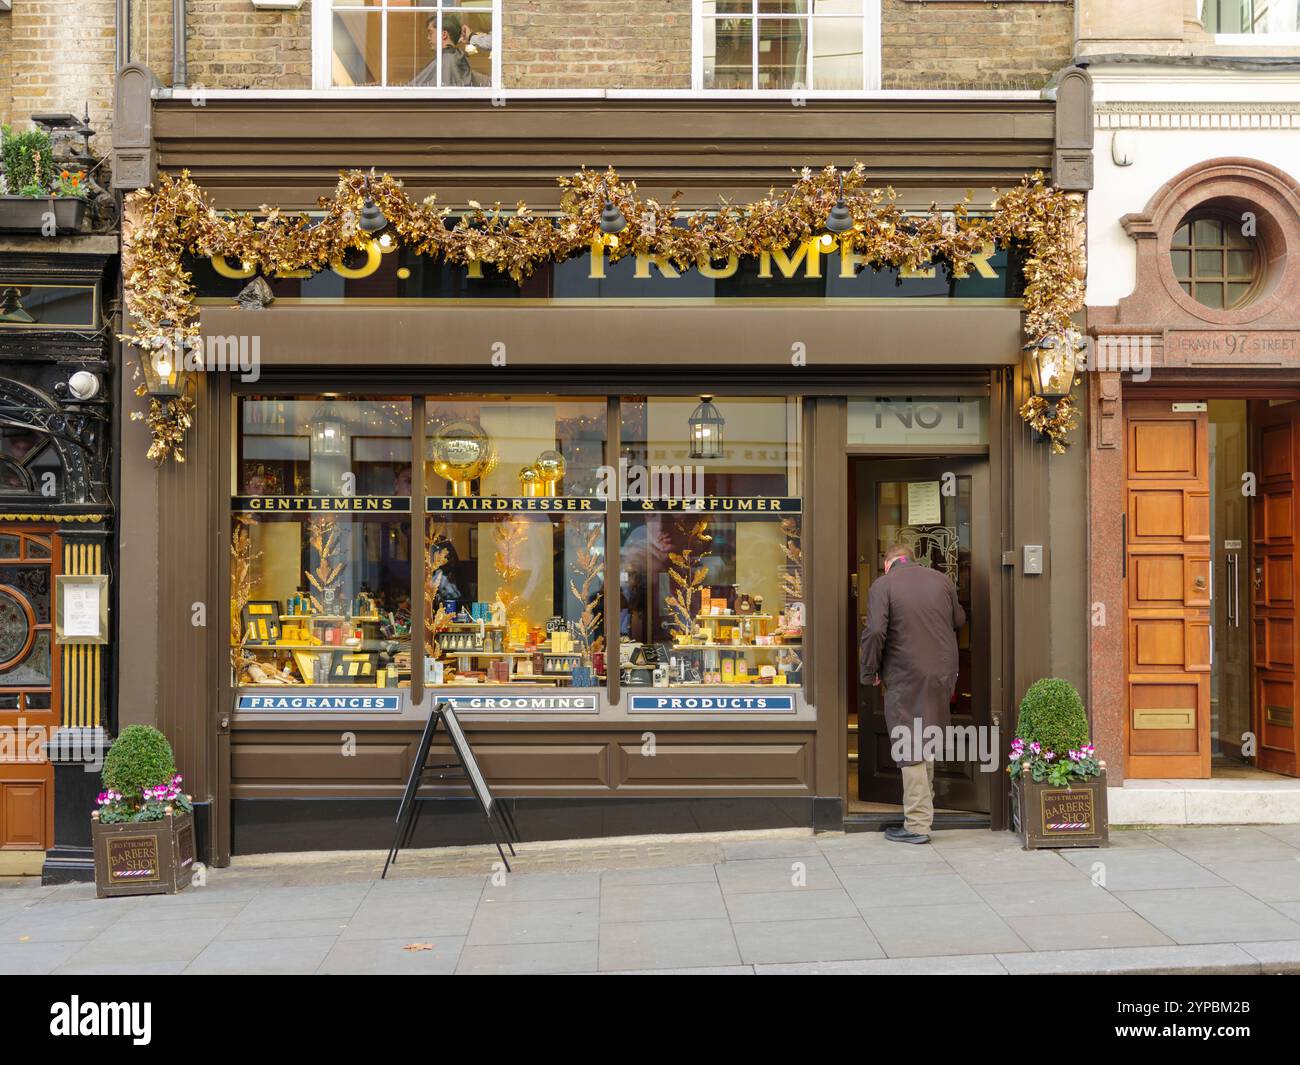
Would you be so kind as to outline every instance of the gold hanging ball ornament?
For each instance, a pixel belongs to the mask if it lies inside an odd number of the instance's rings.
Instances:
[[[520,470],[518,475],[522,497],[538,497],[541,484],[541,480],[539,472],[535,465],[527,465]]]
[[[433,442],[433,468],[435,473],[449,481],[453,496],[466,497],[470,495],[471,482],[484,476],[495,466],[495,449],[490,438],[480,426],[466,421],[458,421],[444,426],[435,436]]]
[[[554,450],[548,450],[541,453],[537,459],[535,465],[546,496],[557,496],[557,483],[563,478],[566,468],[565,460],[559,452]]]

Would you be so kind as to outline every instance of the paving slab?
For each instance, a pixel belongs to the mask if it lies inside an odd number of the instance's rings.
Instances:
[[[1132,909],[1179,944],[1228,943],[1268,940],[1290,940],[1300,938],[1300,924],[1236,887],[1194,888],[1117,892],[1117,897]]]
[[[1300,940],[1241,943],[1239,948],[1260,961],[1262,973],[1273,975],[1277,974],[1300,975]]]
[[[802,921],[832,918],[854,918],[858,916],[858,910],[849,894],[841,888],[825,889],[804,888],[771,892],[747,892],[727,895],[726,906],[733,924],[774,921]]]
[[[600,929],[598,968],[603,971],[661,968],[692,968],[735,965],[742,962],[731,923],[725,919],[715,919],[603,924]]]
[[[600,921],[605,922],[634,922],[718,918],[727,918],[727,910],[720,887],[716,881],[710,882],[692,882],[676,884],[604,884],[600,896]]]
[[[1107,850],[1100,859],[1093,850],[1064,853],[1063,860],[1089,876],[1099,860],[1103,886],[1111,892],[1203,887],[1229,887],[1226,881],[1195,861],[1167,847],[1146,849]]]
[[[236,975],[251,974],[304,975],[315,973],[337,942],[333,936],[320,936],[270,940],[262,941],[255,950],[250,951],[246,942],[236,941],[220,941],[209,944],[185,969],[186,974],[221,974]]]
[[[487,883],[481,895],[484,901],[521,901],[559,899],[595,899],[599,896],[601,876],[598,872],[578,873],[524,873],[507,875],[503,884]]]
[[[1172,945],[1174,941],[1135,913],[1076,913],[1064,911],[1059,913],[1005,918],[1007,924],[1034,951],[1066,950],[1111,947],[1130,947]]]
[[[599,957],[597,943],[592,941],[558,943],[463,946],[455,971],[459,975],[517,974],[522,975],[582,973],[595,972]]]
[[[35,941],[22,943],[0,942],[0,973],[11,975],[46,975],[55,971],[82,948],[84,944],[78,941]]]
[[[837,961],[783,964],[755,964],[756,975],[871,975],[894,976],[931,975],[1006,975],[1007,970],[995,956],[988,954],[937,956],[922,958],[893,958],[874,960]]]
[[[468,945],[570,942],[598,939],[599,902],[595,899],[485,902],[478,909],[469,930]]]
[[[678,867],[655,867],[620,870],[606,870],[601,873],[601,885],[649,885],[706,882],[717,884],[717,874],[713,864],[692,864]]]
[[[1260,962],[1237,944],[1226,943],[1202,946],[1185,945],[1129,948],[1050,951],[998,955],[998,961],[1013,975],[1099,975],[1122,974],[1142,975],[1161,974],[1253,974],[1259,972]]]
[[[868,926],[889,957],[947,956],[965,954],[995,954],[1029,949],[1022,939],[987,904],[966,904],[875,908],[862,911]]]
[[[1089,880],[1082,880],[1078,882],[1038,881],[974,885],[974,889],[993,910],[1004,918],[1015,917],[1052,916],[1062,913],[1090,914],[1131,912],[1118,898]]]
[[[862,910],[887,907],[922,906],[940,904],[979,904],[983,901],[974,888],[955,872],[911,878],[892,876],[881,877],[868,872],[849,870],[840,872],[841,881],[852,900]]]
[[[802,890],[808,888],[838,888],[840,884],[829,862],[823,856],[790,858],[759,859],[724,863],[716,867],[718,880],[724,893],[763,892],[778,890]]]
[[[817,962],[884,958],[884,952],[861,917],[810,920],[785,920],[735,924],[734,929],[742,960],[747,963]]]
[[[1278,860],[1248,861],[1204,861],[1205,867],[1227,882],[1266,902],[1300,902],[1300,854],[1293,858]]]
[[[356,940],[345,942],[335,942],[315,971],[321,974],[341,974],[448,975],[455,971],[464,939],[460,937],[440,937],[434,942],[415,941],[403,937],[394,939]],[[407,949],[416,946],[422,949]]]

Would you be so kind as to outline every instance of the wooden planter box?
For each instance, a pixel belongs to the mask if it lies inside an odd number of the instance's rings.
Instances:
[[[98,898],[150,894],[175,894],[191,882],[195,859],[195,840],[193,819],[190,813],[169,813],[162,821],[110,824],[101,824],[95,816],[92,826],[96,889]]]
[[[1068,787],[1058,787],[1047,782],[1037,783],[1026,775],[1013,777],[1011,792],[1013,829],[1019,833],[1023,849],[1094,847],[1108,847],[1108,827],[1106,774],[1104,768],[1097,777],[1073,782]]]
[[[56,227],[59,232],[74,231],[80,228],[88,208],[88,201],[80,197],[50,197],[36,198],[7,195],[0,197],[0,231],[21,232],[41,232],[47,211],[54,210]]]

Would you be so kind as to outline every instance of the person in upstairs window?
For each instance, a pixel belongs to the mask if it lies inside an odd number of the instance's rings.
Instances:
[[[492,46],[492,35],[488,33],[472,33],[458,16],[446,14],[442,16],[442,29],[440,39],[438,33],[438,20],[436,14],[429,17],[426,24],[430,47],[434,50],[435,56],[410,82],[411,86],[482,87],[490,85],[490,78],[472,69],[467,53],[471,49],[478,52],[490,53]]]

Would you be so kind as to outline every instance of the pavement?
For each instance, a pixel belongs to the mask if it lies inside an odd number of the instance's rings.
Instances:
[[[878,833],[818,834],[797,830],[522,845],[511,875],[493,869],[496,853],[485,848],[405,852],[387,880],[378,880],[383,854],[352,852],[241,857],[177,895],[95,900],[93,885],[40,886],[31,879],[0,880],[0,973],[172,974],[177,973],[665,973],[808,974],[1300,973],[1300,825],[1269,826],[1113,829],[1109,849],[1024,852],[1010,834],[971,830],[937,832],[928,847],[891,843]]]

